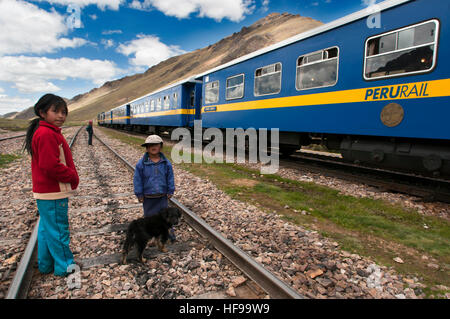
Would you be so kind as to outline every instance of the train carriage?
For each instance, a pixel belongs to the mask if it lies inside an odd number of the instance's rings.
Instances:
[[[112,115],[112,111],[106,111],[108,112],[104,112],[104,118],[103,123],[106,127],[107,126],[111,127],[113,123],[112,119],[113,119]]]
[[[105,123],[103,123],[104,121],[104,112],[100,113],[97,116],[97,124],[101,126]]]
[[[111,123],[114,127],[123,129],[129,127],[130,123],[130,104],[126,104],[115,108],[111,110],[112,114],[112,119]]]
[[[449,46],[450,28],[448,22],[450,2],[435,0],[391,0],[378,4],[380,28],[369,27],[374,20],[373,12],[363,10],[225,64],[197,76],[203,83],[203,96],[202,119],[203,127],[234,128],[280,128],[280,150],[285,153],[290,153],[304,145],[312,143],[324,143],[334,149],[340,149],[345,158],[388,166],[431,171],[450,171],[449,86]]]
[[[201,83],[192,79],[187,79],[153,92],[130,103],[130,124],[137,130],[157,133],[164,131],[170,131],[177,127],[189,127],[193,125],[193,121],[200,115],[201,107]]]

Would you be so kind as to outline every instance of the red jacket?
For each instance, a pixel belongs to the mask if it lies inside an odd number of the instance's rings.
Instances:
[[[61,129],[51,124],[41,120],[38,128],[35,132],[32,141],[32,159],[31,163],[32,169],[33,194],[36,199],[52,200],[57,199],[66,198],[72,195],[79,183],[79,179],[69,146],[61,133]]]

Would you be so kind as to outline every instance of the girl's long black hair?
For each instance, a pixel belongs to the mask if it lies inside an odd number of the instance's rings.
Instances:
[[[35,132],[39,126],[40,119],[42,120],[40,112],[47,113],[51,106],[55,106],[57,110],[61,108],[65,108],[66,114],[68,113],[67,105],[63,98],[52,94],[46,94],[42,96],[34,106],[34,112],[38,117],[30,121],[29,127],[28,127],[24,144],[24,147],[31,156],[32,154],[32,140]]]

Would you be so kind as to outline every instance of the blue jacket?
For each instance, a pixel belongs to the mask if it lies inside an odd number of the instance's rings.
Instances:
[[[160,161],[156,163],[149,159],[148,153],[145,154],[138,162],[135,169],[133,181],[134,185],[134,192],[137,197],[144,197],[144,195],[165,194],[173,194],[175,189],[173,170],[171,163],[161,152],[160,155]]]

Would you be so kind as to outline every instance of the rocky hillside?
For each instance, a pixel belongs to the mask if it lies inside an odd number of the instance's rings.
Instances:
[[[239,31],[210,46],[181,55],[170,58],[150,68],[144,73],[128,76],[118,80],[107,82],[99,88],[94,89],[87,93],[78,95],[69,100],[69,121],[77,121],[95,118],[98,113],[120,105],[181,79],[197,74],[262,48],[273,44],[310,29],[320,26],[322,22],[306,17],[284,13],[272,13],[248,27],[244,27]]]
[[[18,112],[12,117],[9,118],[18,119],[30,119],[34,117],[35,117],[35,115],[33,107],[31,107],[19,112]]]
[[[11,112],[1,115],[0,114],[0,118],[12,118],[19,112]]]

